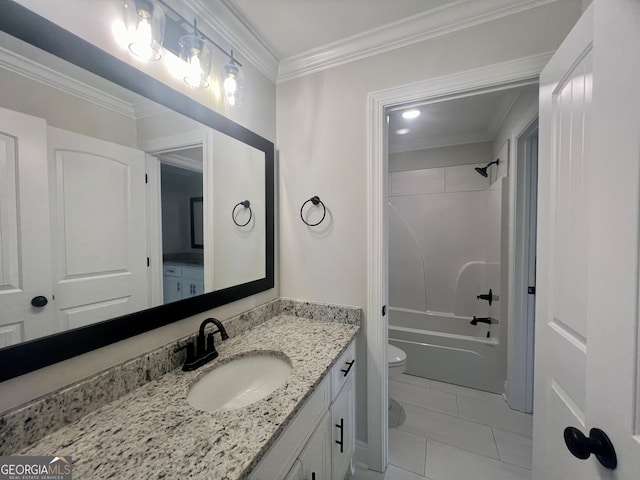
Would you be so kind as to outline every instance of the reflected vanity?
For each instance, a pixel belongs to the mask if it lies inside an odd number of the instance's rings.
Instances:
[[[274,144],[9,0],[0,0],[0,54],[2,58],[0,102],[0,212],[0,340],[1,381],[272,288],[274,284]],[[252,215],[235,205],[249,199]]]

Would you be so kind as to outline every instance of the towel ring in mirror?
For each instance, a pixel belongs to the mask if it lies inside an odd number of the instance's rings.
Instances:
[[[243,227],[247,225],[248,225],[252,218],[252,210],[250,206],[250,202],[249,200],[245,200],[240,202],[235,205],[232,211],[232,219],[236,226]],[[245,223],[241,224],[236,221],[236,210],[239,206],[243,206],[244,208],[249,209],[249,218]]]

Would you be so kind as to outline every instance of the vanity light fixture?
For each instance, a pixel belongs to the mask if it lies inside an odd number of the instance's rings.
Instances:
[[[122,0],[124,24],[124,32],[118,21],[114,32],[118,39],[137,57],[148,60],[157,60],[161,58],[163,48],[177,55],[182,60],[179,75],[190,87],[202,89],[209,87],[212,62],[212,47],[216,48],[229,59],[224,68],[224,98],[227,105],[240,106],[244,80],[242,65],[233,54],[233,50],[227,51],[197,28],[196,21],[190,22],[163,0]],[[170,32],[164,45],[163,40],[167,16],[170,23]],[[176,35],[176,31],[185,33]],[[194,33],[186,33],[192,29]]]
[[[194,33],[182,36],[179,40],[180,50],[180,57],[184,64],[185,70],[183,78],[186,84],[194,88],[207,88],[209,85],[209,77],[211,65],[211,51],[209,47],[198,34],[196,19],[194,21]]]
[[[229,62],[225,66],[226,75],[223,84],[226,103],[231,106],[239,106],[240,104],[244,78],[236,60],[233,55],[233,51],[232,49]]]
[[[401,128],[397,130],[396,129],[395,134],[400,135],[405,135],[409,133],[410,131],[410,129],[408,128]]]
[[[158,61],[161,57],[161,53],[163,37],[165,28],[165,15],[163,10],[155,0],[123,0],[123,14],[127,37],[127,42],[129,50],[136,56],[144,60]]]
[[[405,119],[413,119],[417,118],[421,114],[420,110],[415,109],[411,109],[406,111],[402,113],[402,117]]]

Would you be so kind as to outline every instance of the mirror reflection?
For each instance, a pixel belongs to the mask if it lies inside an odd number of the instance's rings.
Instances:
[[[3,33],[0,37],[0,257],[0,348],[266,277],[265,153],[36,49]]]

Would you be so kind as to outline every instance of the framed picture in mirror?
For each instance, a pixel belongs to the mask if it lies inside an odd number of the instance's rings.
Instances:
[[[190,211],[191,233],[191,248],[204,249],[203,230],[203,197],[192,197],[190,200]]]

